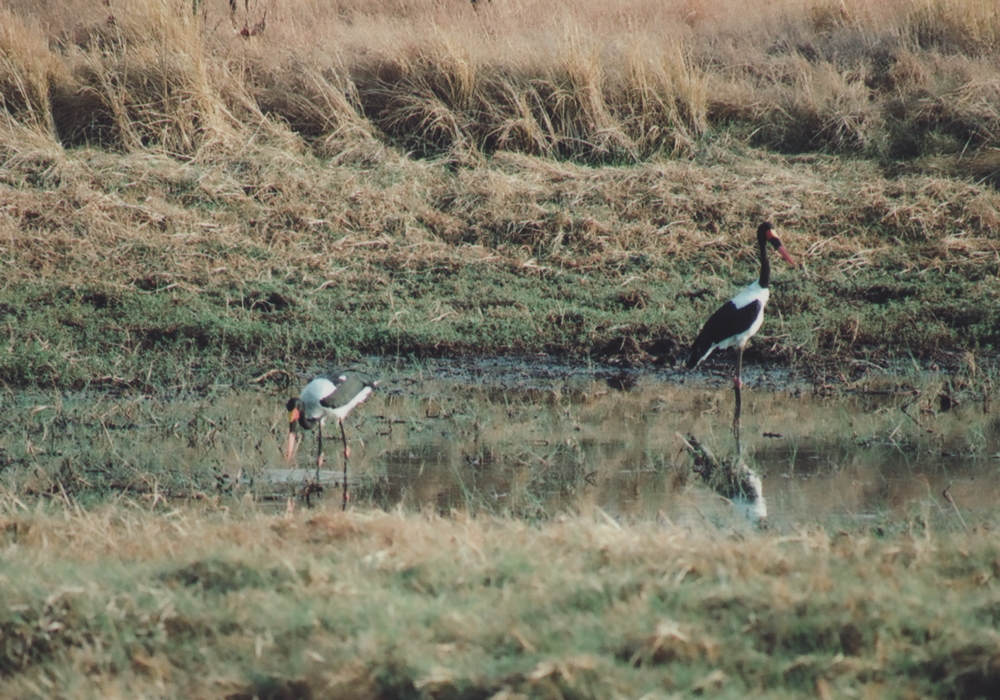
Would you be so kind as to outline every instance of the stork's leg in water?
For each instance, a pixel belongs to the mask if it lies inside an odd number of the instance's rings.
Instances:
[[[350,450],[347,444],[346,434],[343,421],[339,421],[342,437],[344,450],[343,455],[343,491],[342,510],[346,510],[347,503],[349,499],[347,479],[348,473],[348,461],[350,454]]]
[[[317,462],[315,479],[318,485],[320,477],[320,469],[324,461],[323,448],[323,424],[321,421],[318,426],[318,441]]]
[[[737,369],[734,379],[734,391],[735,401],[733,427],[736,444],[736,448],[737,460],[741,455],[740,426],[741,419],[742,387],[743,386],[741,378],[743,347],[738,348]]]

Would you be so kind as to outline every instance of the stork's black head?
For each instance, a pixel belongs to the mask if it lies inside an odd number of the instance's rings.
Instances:
[[[303,428],[308,429],[311,427],[307,422],[304,413],[304,406],[302,400],[297,397],[291,397],[286,404],[286,410],[288,411],[289,431],[291,432],[295,430],[297,424],[301,425]]]

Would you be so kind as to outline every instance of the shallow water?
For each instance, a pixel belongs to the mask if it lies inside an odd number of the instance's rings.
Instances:
[[[691,461],[680,435],[695,435],[719,457],[731,457],[735,449],[731,429],[733,398],[728,383],[701,376],[695,381],[672,372],[631,374],[584,367],[536,374],[495,364],[476,374],[431,369],[412,386],[388,388],[357,415],[357,436],[365,442],[365,455],[355,460],[356,494],[383,507],[481,509],[532,516],[599,507],[611,516],[726,521],[734,510],[690,471]],[[813,523],[835,526],[908,521],[960,526],[993,516],[1000,493],[1000,418],[992,404],[971,388],[962,394],[935,375],[878,378],[855,390],[829,395],[787,375],[750,372],[744,397],[743,440],[745,459],[762,477],[770,525],[783,528]],[[959,405],[940,411],[943,392]],[[303,451],[315,447],[311,435]]]
[[[485,511],[532,517],[599,508],[613,518],[656,518],[682,523],[739,521],[735,509],[694,475],[681,435],[694,435],[720,458],[733,457],[732,389],[723,378],[672,372],[619,373],[603,368],[495,361],[472,364],[440,363],[383,372],[381,389],[346,421],[352,449],[349,483],[355,507]],[[839,527],[891,523],[930,523],[945,527],[970,526],[994,515],[1000,492],[1000,417],[987,392],[932,373],[871,379],[863,385],[820,390],[786,373],[766,373],[747,371],[742,430],[745,462],[762,476],[770,527],[789,529],[811,524]],[[77,496],[100,491],[124,492],[146,500],[250,495],[283,508],[287,497],[298,495],[315,468],[315,433],[306,433],[292,465],[281,456],[286,430],[283,387],[233,389],[195,400],[160,401],[153,397],[17,397],[23,419],[0,438],[0,477],[21,493]],[[341,464],[339,433],[325,443],[322,499],[340,502]]]

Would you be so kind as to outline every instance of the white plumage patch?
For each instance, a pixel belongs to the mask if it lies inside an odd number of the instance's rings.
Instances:
[[[365,386],[353,399],[346,404],[335,409],[326,409],[339,419],[341,420],[347,416],[352,409],[361,403],[371,394],[373,390],[371,386]]]
[[[765,307],[770,295],[770,288],[761,288],[759,281],[755,281],[742,290],[734,297],[730,301],[737,310],[741,309],[755,302],[759,302],[759,310],[752,324],[744,330],[718,343],[713,345],[713,349],[717,348],[722,349],[732,347],[742,347],[757,333],[763,323]]]
[[[321,402],[337,392],[339,386],[326,377],[318,377],[307,384],[300,395],[304,408],[305,415],[309,419],[324,422],[328,418],[332,417],[342,421],[354,408],[365,400],[372,392],[372,386],[365,386],[353,397],[346,403],[337,407],[322,406]],[[341,375],[338,379],[341,387],[347,378]]]
[[[303,403],[306,417],[312,420],[321,420],[326,418],[330,414],[326,408],[320,404],[321,400],[332,394],[336,391],[336,385],[331,381],[323,376],[310,381],[302,391],[300,397]]]

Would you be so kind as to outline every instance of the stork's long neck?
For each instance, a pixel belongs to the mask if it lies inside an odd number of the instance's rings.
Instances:
[[[768,288],[770,277],[770,267],[767,249],[767,240],[760,240],[760,258],[761,268],[759,280],[759,286],[762,288]]]

